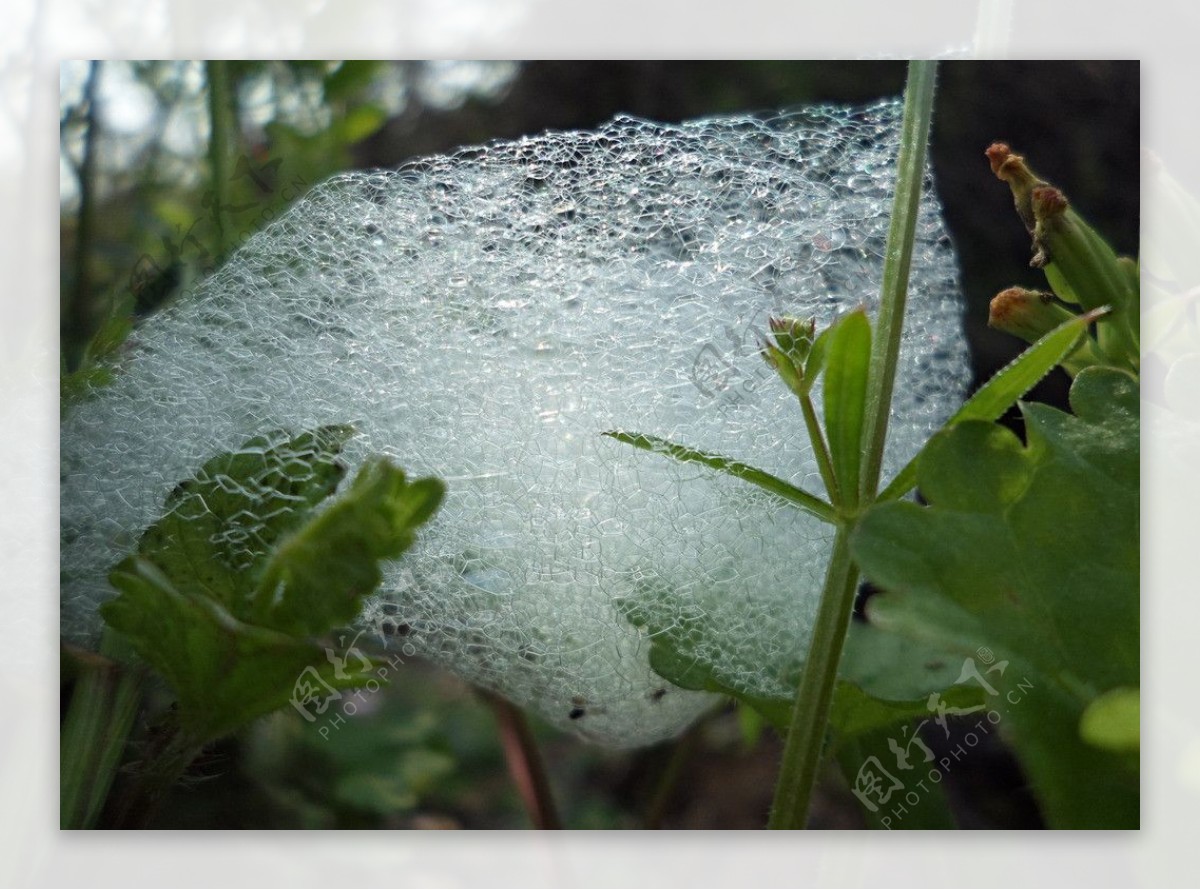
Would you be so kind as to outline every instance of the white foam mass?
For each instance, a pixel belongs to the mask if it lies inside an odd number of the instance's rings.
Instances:
[[[599,436],[613,427],[645,432],[737,458],[823,494],[797,404],[757,354],[769,314],[814,315],[822,325],[859,304],[876,307],[898,144],[900,103],[888,100],[867,108],[817,107],[765,119],[741,115],[666,126],[622,117],[593,132],[552,133],[431,158],[396,171],[352,173],[327,180],[243,246],[194,294],[148,319],[135,333],[116,380],[65,418],[62,430],[63,634],[86,643],[98,635],[106,572],[160,513],[167,493],[209,457],[265,431],[352,422],[360,432],[347,456],[351,467],[372,451],[390,454],[413,475],[438,475],[449,483],[448,500],[363,613],[361,623],[405,654],[426,656],[593,740],[622,747],[648,743],[676,734],[713,699],[667,686],[647,665],[648,639],[619,615],[614,602],[638,596],[660,626],[690,626],[726,680],[770,696],[788,693],[781,668],[806,647],[831,536],[827,526],[743,483]],[[917,240],[887,467],[896,470],[960,402],[968,376],[953,255],[928,181]]]

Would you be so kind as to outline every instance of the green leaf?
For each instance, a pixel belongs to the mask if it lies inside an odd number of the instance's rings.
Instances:
[[[243,734],[242,769],[273,798],[284,799],[288,824],[302,818],[305,826],[329,828],[351,828],[377,825],[379,817],[393,818],[419,807],[426,797],[444,798],[446,785],[463,772],[454,753],[463,727],[448,725],[445,706],[429,711],[407,694],[374,695],[367,691],[373,706],[339,723],[314,727],[286,708]],[[485,748],[491,756],[495,743],[493,730],[484,713],[487,732]]]
[[[382,108],[375,105],[365,104],[353,108],[334,124],[333,131],[339,140],[347,144],[353,144],[359,142],[375,133],[387,121],[387,115]]]
[[[963,661],[873,629],[854,626],[851,630],[831,711],[831,726],[842,740],[897,725],[913,718],[930,716],[929,695],[936,692],[952,705],[977,706],[983,701],[979,688],[965,685],[959,675]],[[791,694],[777,697],[763,696],[739,684],[738,677],[772,675],[780,681],[779,686],[789,690],[796,688],[803,663],[797,658],[771,665],[740,663],[726,656],[716,661],[711,653],[720,651],[719,630],[700,622],[656,621],[659,610],[647,607],[656,599],[670,596],[668,586],[645,584],[635,597],[618,601],[618,608],[628,621],[648,635],[651,669],[679,688],[724,694],[754,709],[781,733],[787,730],[792,706]]]
[[[895,702],[927,701],[929,694],[942,692],[962,683],[963,656],[959,652],[882,630],[869,623],[853,622],[850,627],[838,671],[841,679],[856,686],[877,700]]]
[[[946,423],[943,431],[968,420],[993,421],[997,419],[1074,351],[1086,333],[1087,327],[1103,313],[1097,310],[1079,316],[1063,324],[1031,346],[982,386]],[[922,451],[905,466],[879,496],[880,501],[895,500],[907,494],[917,483],[917,465],[922,456]]]
[[[422,798],[454,773],[455,759],[447,753],[420,747],[397,737],[393,732],[374,742],[378,751],[364,750],[365,757],[357,763],[350,763],[347,757],[339,755],[333,758],[344,774],[339,775],[332,790],[335,800],[344,805],[382,816],[394,816],[398,813],[416,808]],[[335,746],[326,746],[326,750],[363,749],[363,745],[348,745],[340,735]],[[381,755],[391,755],[385,761]]]
[[[872,625],[856,622],[850,627],[839,667],[839,681],[831,709],[831,723],[838,731],[837,745],[862,735],[888,730],[898,732],[904,724],[916,719],[929,717],[938,701],[956,708],[979,708],[984,702],[984,690],[964,676],[962,655],[882,630]]]
[[[854,507],[858,501],[859,483],[863,454],[863,436],[871,347],[871,329],[865,310],[860,309],[843,316],[830,328],[825,364],[823,398],[824,420],[833,467],[839,490],[849,506]]]
[[[830,335],[830,329],[828,328],[817,336],[811,348],[804,367],[804,378],[811,383],[816,381],[825,369],[827,359]]]
[[[399,556],[413,544],[416,528],[430,519],[440,503],[445,489],[437,479],[423,479],[409,484],[402,473],[383,458],[368,459],[344,496],[275,549],[254,594],[258,623],[298,636],[319,634],[355,618],[362,598],[374,590],[383,578],[378,562]]]
[[[766,721],[760,712],[748,706],[739,706],[736,712],[739,731],[743,747],[747,751],[753,750],[759,742],[766,727]]]
[[[1043,268],[1043,274],[1054,293],[1063,301],[1075,305],[1079,305],[1081,300],[1057,266],[1052,263]]]
[[[327,101],[336,102],[347,100],[366,90],[379,72],[386,64],[376,60],[347,60],[339,63],[336,69],[324,76],[323,83],[324,94]]]
[[[836,520],[833,508],[825,501],[766,472],[727,458],[695,450],[658,437],[638,433],[617,430],[607,431],[602,434],[640,449],[669,456],[682,462],[697,463],[742,479],[794,504],[822,520],[832,523]]]
[[[739,686],[734,678],[740,673],[744,676],[752,673],[762,675],[765,666],[744,664],[730,658],[723,658],[718,665],[710,659],[712,648],[705,645],[706,640],[715,640],[718,631],[697,621],[687,622],[659,619],[667,613],[657,607],[658,601],[671,596],[670,586],[664,583],[642,583],[634,596],[616,601],[617,609],[627,621],[646,635],[650,645],[649,662],[652,669],[665,680],[682,689],[711,692],[729,696],[754,709],[779,730],[786,729],[791,702],[760,697]],[[793,687],[798,671],[789,663],[765,669],[779,675],[785,688]]]
[[[1140,694],[1139,689],[1123,687],[1111,690],[1092,701],[1081,716],[1080,734],[1084,741],[1096,747],[1117,752],[1137,752],[1140,747]]]
[[[320,689],[320,683],[335,690],[362,686],[371,675],[371,671],[346,670],[341,678],[320,645],[237,620],[215,599],[180,590],[154,564],[140,557],[130,557],[116,568],[109,579],[122,594],[101,608],[108,624],[125,635],[140,656],[162,674],[179,699],[179,723],[188,736],[200,743],[231,733],[245,723],[289,703],[299,682]]]
[[[313,507],[334,493],[346,471],[336,458],[353,432],[348,426],[328,426],[292,438],[282,430],[253,438],[236,450],[209,459],[193,478],[180,483],[166,499],[164,515],[141,536],[137,553],[159,569],[183,595],[206,597],[219,602],[234,617],[245,622],[254,619],[250,592],[261,576],[275,546],[307,520]]]
[[[868,612],[876,625],[967,654],[983,645],[1008,665],[1001,677],[990,677],[997,694],[991,701],[1035,786],[1049,822],[1056,827],[1130,827],[1138,822],[1138,775],[1127,759],[1083,742],[1079,727],[1084,710],[1102,694],[1116,688],[1139,685],[1139,470],[1137,381],[1114,369],[1091,368],[1079,373],[1070,395],[1074,416],[1043,405],[1023,405],[1028,443],[1023,446],[1012,433],[981,421],[966,421],[937,434],[920,457],[917,477],[931,507],[905,503],[879,504],[866,513],[852,538],[852,551],[865,575],[887,592],[872,599]]]
[[[867,733],[849,740],[836,751],[836,758],[870,828],[888,830],[944,830],[957,828],[942,784],[928,781],[929,771],[921,747],[914,745],[908,750],[907,770],[896,765],[896,747],[903,751],[905,744],[911,744],[912,735],[899,737],[895,730]],[[886,781],[881,791],[889,796],[886,802],[880,800],[880,793],[870,794],[868,782],[874,778]],[[882,770],[888,770],[889,780],[882,775]]]
[[[133,329],[134,298],[131,293],[114,297],[102,323],[84,347],[80,366],[72,371],[66,371],[65,362],[60,377],[60,410],[64,412],[95,394],[99,389],[111,383],[114,378],[111,356],[124,342]]]
[[[873,697],[856,684],[842,680],[837,686],[830,712],[830,724],[836,731],[841,740],[887,730],[896,730],[902,725],[919,718],[927,718],[931,715],[929,694],[945,705],[963,710],[978,709],[982,703],[984,691],[980,687],[960,685],[935,690],[920,698],[908,700],[886,700]]]
[[[327,509],[315,515],[315,507],[332,493],[345,470],[334,458],[351,432],[348,427],[326,427],[294,437],[279,432],[250,440],[238,450],[215,457],[167,497],[165,516],[142,535],[137,553],[120,562],[109,578],[121,595],[101,607],[106,623],[122,634],[137,653],[160,672],[178,695],[180,726],[198,742],[228,734],[243,723],[293,701],[306,690],[334,694],[363,684],[374,672],[367,659],[335,658],[336,651],[313,639],[350,620],[381,579],[378,560],[398,556],[411,545],[415,528],[428,519],[441,499],[442,484],[432,479],[408,483],[402,471],[382,459],[367,461],[346,493]]]

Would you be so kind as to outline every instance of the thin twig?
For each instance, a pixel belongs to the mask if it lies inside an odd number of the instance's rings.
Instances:
[[[562,827],[541,755],[528,722],[523,712],[501,696],[479,689],[480,696],[490,705],[496,718],[509,771],[535,828],[545,830],[558,830]]]

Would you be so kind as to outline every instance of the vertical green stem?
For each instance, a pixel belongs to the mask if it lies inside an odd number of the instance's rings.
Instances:
[[[222,259],[228,248],[231,228],[228,218],[230,170],[229,146],[231,133],[230,114],[232,109],[228,77],[228,63],[223,61],[208,61],[206,65],[210,123],[210,138],[209,149],[212,192],[215,204],[214,219],[217,232],[217,260]]]
[[[936,61],[914,60],[909,63],[895,196],[886,247],[880,307],[874,330],[864,432],[865,449],[859,503],[868,504],[873,501],[878,489],[902,332],[902,327],[924,172],[927,145],[933,108]]]
[[[803,415],[822,479],[826,487],[829,500],[835,505],[841,502],[841,495],[838,483],[833,469],[832,460],[826,440],[810,396],[806,393],[800,399]]]
[[[791,718],[769,823],[770,829],[800,829],[806,826],[811,795],[821,765],[828,714],[837,677],[837,669],[853,607],[857,584],[857,570],[851,559],[849,549],[849,528],[843,525],[838,528],[810,647]]]
[[[916,60],[909,63],[895,197],[885,256],[881,302],[873,339],[865,410],[863,470],[858,502],[867,506],[876,498],[896,371],[932,110],[936,62]],[[854,603],[859,573],[848,550],[855,519],[839,522],[812,639],[793,709],[769,824],[771,829],[794,829],[806,827],[812,791],[821,765],[829,714],[840,659]]]
[[[95,826],[110,791],[138,711],[141,697],[141,680],[138,674],[109,659],[95,656],[81,660],[81,667],[62,728],[60,742],[60,828],[65,829],[87,829]]]

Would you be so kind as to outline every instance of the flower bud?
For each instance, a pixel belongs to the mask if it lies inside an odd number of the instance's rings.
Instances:
[[[1121,264],[1112,248],[1073,210],[1062,191],[1039,179],[1027,166],[1023,157],[1012,152],[1007,144],[995,143],[986,152],[993,172],[1010,186],[1019,215],[1033,238],[1034,253],[1030,265],[1044,270],[1049,283],[1059,298],[1089,311],[1107,306],[1111,311],[1097,328],[1096,354],[1119,366],[1137,368],[1139,350],[1137,334],[1138,292],[1137,280],[1126,265]],[[1025,325],[1027,309],[1021,309],[1016,316],[1020,321],[1002,320],[1017,309],[1002,302],[1000,327],[1025,339],[1032,329],[1010,330],[1005,324]],[[1035,323],[1045,323],[1048,316]]]
[[[999,142],[992,144],[986,152],[992,171],[997,177],[1008,184],[1013,194],[1016,209],[1029,233],[1034,234],[1036,221],[1032,206],[1032,192],[1036,187],[1048,185],[1034,174],[1026,164],[1023,156],[1015,154],[1007,144]]]
[[[1107,306],[1113,311],[1098,327],[1099,349],[1116,363],[1137,365],[1139,349],[1130,319],[1138,310],[1138,290],[1130,285],[1131,277],[1112,249],[1070,206],[1062,192],[1052,186],[1034,188],[1031,199],[1035,220],[1034,242],[1037,250],[1032,264],[1053,268],[1056,276],[1062,279],[1083,308],[1089,310]]]
[[[802,365],[806,360],[814,342],[816,321],[814,316],[805,321],[789,317],[779,318],[771,317],[769,323],[777,347],[791,358],[794,364]]]
[[[1015,287],[1011,287],[997,294],[991,301],[988,326],[1016,336],[1032,344],[1066,321],[1074,317],[1072,313],[1055,301],[1052,294]]]
[[[813,384],[804,370],[815,340],[815,317],[805,321],[789,317],[779,318],[771,317],[768,322],[775,340],[763,344],[761,352],[767,363],[773,367],[791,390],[798,396],[805,396]]]
[[[1052,294],[1015,287],[1010,287],[996,295],[991,302],[988,323],[989,327],[1014,335],[1032,344],[1064,323],[1078,317],[1056,301]],[[1096,351],[1094,342],[1091,337],[1085,337],[1079,347],[1060,364],[1072,377],[1085,367],[1106,363]]]

